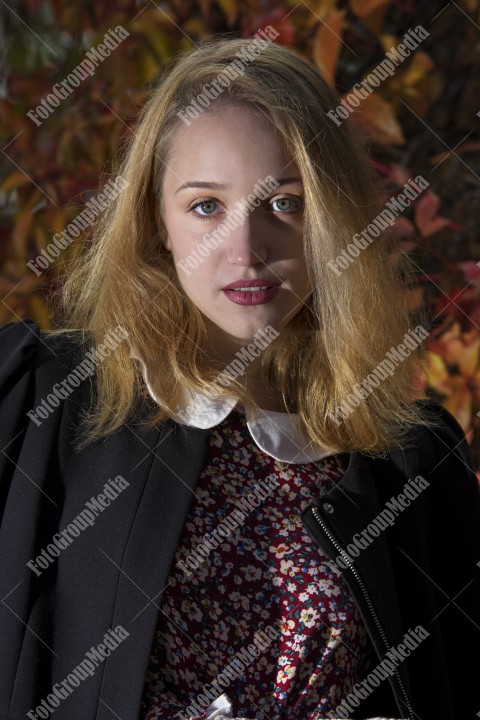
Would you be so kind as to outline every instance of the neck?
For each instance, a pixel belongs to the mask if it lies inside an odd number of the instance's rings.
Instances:
[[[287,412],[279,396],[269,394],[260,373],[261,367],[261,356],[258,356],[246,366],[244,373],[246,386],[252,395],[255,403],[261,409],[274,412]],[[235,354],[247,343],[239,344],[233,342],[228,344],[228,349],[225,342],[214,342],[210,340],[208,344],[208,355],[216,361],[221,363],[226,368],[235,358]]]

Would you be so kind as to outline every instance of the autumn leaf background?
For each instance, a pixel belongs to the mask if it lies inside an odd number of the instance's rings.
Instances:
[[[0,191],[0,325],[29,316],[47,330],[54,324],[50,299],[61,284],[68,262],[84,240],[76,239],[40,277],[27,266],[78,213],[112,174],[135,117],[148,96],[150,84],[173,55],[212,35],[227,33],[231,36],[250,37],[270,24],[280,33],[275,42],[296,48],[316,65],[343,98],[385,58],[385,53],[398,44],[409,30],[421,25],[430,35],[353,111],[350,121],[368,141],[372,163],[381,181],[385,201],[396,194],[407,180],[421,173],[431,184],[395,222],[399,253],[408,253],[418,269],[408,294],[411,311],[426,306],[430,319],[427,374],[420,379],[421,395],[439,400],[458,420],[466,434],[476,466],[480,468],[480,246],[477,219],[480,207],[480,0],[429,3],[404,0],[285,0],[281,2],[255,0],[197,0],[90,2],[24,0],[3,5],[0,26],[2,52]],[[130,34],[95,71],[38,126],[26,115],[83,60],[87,50],[101,42],[106,32],[121,24]]]

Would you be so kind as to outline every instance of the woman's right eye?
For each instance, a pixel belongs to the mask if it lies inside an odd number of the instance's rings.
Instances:
[[[211,200],[206,200],[204,201],[200,201],[198,202],[190,208],[190,211],[195,211],[194,213],[197,217],[202,219],[210,217],[214,215],[214,212],[209,212],[203,213],[199,213],[194,210],[200,206],[214,206],[219,204],[215,201]]]

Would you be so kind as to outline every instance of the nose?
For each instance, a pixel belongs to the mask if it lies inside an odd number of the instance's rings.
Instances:
[[[254,211],[244,211],[249,213],[241,220],[234,221],[234,223],[225,242],[227,246],[226,256],[229,264],[250,266],[259,263],[264,264],[267,259],[268,255],[266,233],[266,228],[261,228],[259,218]]]

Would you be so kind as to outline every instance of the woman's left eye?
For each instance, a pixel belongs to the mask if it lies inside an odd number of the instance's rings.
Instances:
[[[280,212],[287,211],[294,211],[303,207],[303,201],[299,198],[283,197],[285,198],[279,198],[273,201],[272,204],[273,205],[277,203],[290,203],[290,207],[284,208],[286,207],[280,208]],[[292,210],[291,204],[295,204]]]

